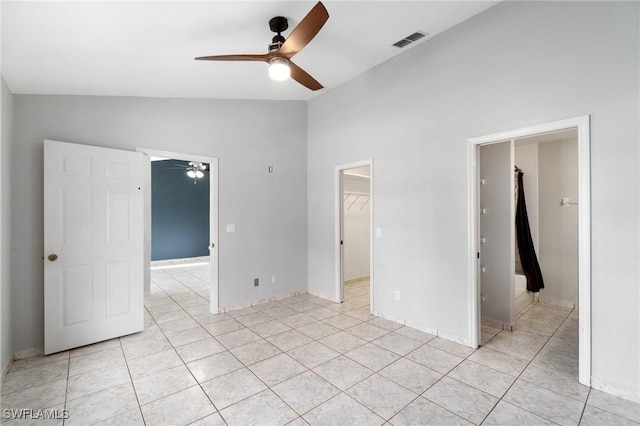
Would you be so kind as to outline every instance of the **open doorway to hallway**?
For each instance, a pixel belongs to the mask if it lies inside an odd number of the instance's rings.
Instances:
[[[344,170],[342,178],[343,204],[342,210],[343,246],[343,263],[344,301],[351,304],[369,308],[370,312],[371,282],[370,277],[371,261],[370,257],[371,233],[370,225],[371,221],[370,166],[362,166]]]

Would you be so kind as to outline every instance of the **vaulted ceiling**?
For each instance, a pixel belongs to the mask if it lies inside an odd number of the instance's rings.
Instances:
[[[323,29],[295,58],[295,62],[326,87],[315,93],[292,81],[276,82],[268,79],[267,64],[258,62],[206,62],[193,60],[196,56],[237,53],[265,53],[273,35],[267,22],[279,14],[289,19],[289,29],[282,35],[287,36],[316,2],[302,1],[270,1],[130,2],[108,1],[102,2],[2,1],[2,74],[13,93],[208,98],[307,100],[348,80],[421,43],[494,5],[499,1],[324,1],[330,17]],[[402,49],[391,46],[395,42],[417,31],[426,32],[428,36]]]

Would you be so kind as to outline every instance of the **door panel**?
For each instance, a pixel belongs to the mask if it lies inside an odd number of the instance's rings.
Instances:
[[[143,293],[143,193],[142,188],[143,156],[139,153],[52,141],[44,141],[44,198],[45,344],[45,354],[52,353],[142,331],[144,322]]]
[[[485,183],[480,185],[480,263],[481,267],[480,278],[480,289],[482,297],[481,312],[482,318],[509,325],[513,324],[514,270],[514,237],[513,188],[514,180],[511,141],[480,146],[480,179]]]

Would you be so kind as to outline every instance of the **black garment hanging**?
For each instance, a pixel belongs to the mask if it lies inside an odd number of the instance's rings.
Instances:
[[[526,207],[524,194],[523,181],[523,171],[518,171],[517,183],[518,185],[517,196],[516,221],[515,219],[517,241],[522,267],[527,280],[527,291],[537,292],[544,287],[543,278],[537,258],[531,234]]]

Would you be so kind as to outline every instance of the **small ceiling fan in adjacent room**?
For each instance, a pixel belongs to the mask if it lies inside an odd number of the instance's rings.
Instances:
[[[236,54],[196,57],[195,60],[228,61],[260,61],[269,63],[269,76],[275,80],[285,80],[290,77],[299,83],[313,91],[321,89],[324,87],[308,73],[291,61],[291,58],[304,48],[318,33],[329,18],[328,12],[322,3],[318,2],[286,39],[280,34],[288,29],[288,22],[285,17],[279,16],[272,18],[269,22],[270,29],[276,34],[269,45],[269,51],[265,54]]]

